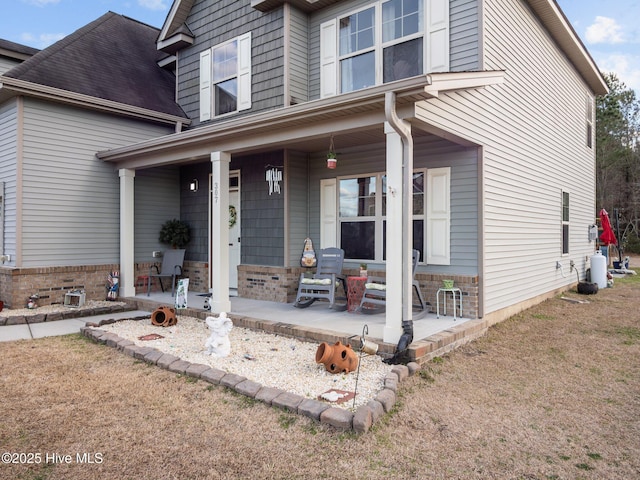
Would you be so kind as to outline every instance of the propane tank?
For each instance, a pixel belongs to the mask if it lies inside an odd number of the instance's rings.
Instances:
[[[597,250],[594,255],[590,256],[591,274],[591,281],[598,284],[599,289],[603,289],[607,287],[607,264],[606,257],[602,254],[600,250]]]

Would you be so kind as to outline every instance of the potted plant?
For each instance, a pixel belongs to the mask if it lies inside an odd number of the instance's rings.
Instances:
[[[368,273],[367,268],[368,267],[366,263],[361,263],[360,266],[360,276],[363,277],[368,277]]]
[[[337,157],[335,152],[331,151],[330,150],[327,154],[327,167],[330,169],[335,169],[337,165]]]
[[[172,219],[164,223],[161,228],[159,236],[159,240],[161,243],[171,245],[173,249],[182,248],[187,245],[190,240],[190,229],[188,224],[177,219]]]

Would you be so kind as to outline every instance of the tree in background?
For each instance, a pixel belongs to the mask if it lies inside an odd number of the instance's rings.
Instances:
[[[613,73],[603,74],[609,88],[609,94],[596,98],[596,193],[597,209],[605,208],[612,216],[615,210],[620,213],[620,231],[624,250],[640,253],[640,242],[638,238],[640,227],[640,105],[634,91],[628,88]]]

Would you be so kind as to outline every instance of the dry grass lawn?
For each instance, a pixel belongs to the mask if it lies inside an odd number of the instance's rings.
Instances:
[[[1,371],[0,376],[0,451],[17,453],[11,459],[33,464],[0,464],[0,479],[323,479],[631,479],[640,478],[640,275],[616,281],[615,286],[590,297],[569,296],[589,300],[588,304],[574,304],[556,297],[496,326],[482,338],[456,352],[436,360],[402,384],[396,409],[365,435],[337,431],[309,419],[263,405],[225,389],[150,366],[77,335],[0,344]]]

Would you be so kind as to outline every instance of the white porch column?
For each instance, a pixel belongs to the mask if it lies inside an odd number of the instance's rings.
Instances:
[[[127,169],[119,169],[120,185],[120,266],[119,289],[119,295],[126,297],[135,297],[134,249],[134,184],[135,170]]]
[[[229,174],[230,154],[226,152],[211,152],[212,172],[212,196],[211,203],[212,207],[211,244],[212,256],[209,267],[211,271],[212,287],[211,309],[213,313],[229,312],[231,308],[229,296]]]
[[[403,259],[402,236],[393,232],[403,232],[402,212],[403,186],[403,171],[402,166],[403,150],[402,139],[389,123],[385,121],[386,147],[386,163],[387,185],[386,208],[386,280],[387,278],[385,325],[383,332],[383,342],[397,344],[402,334],[402,271]]]

